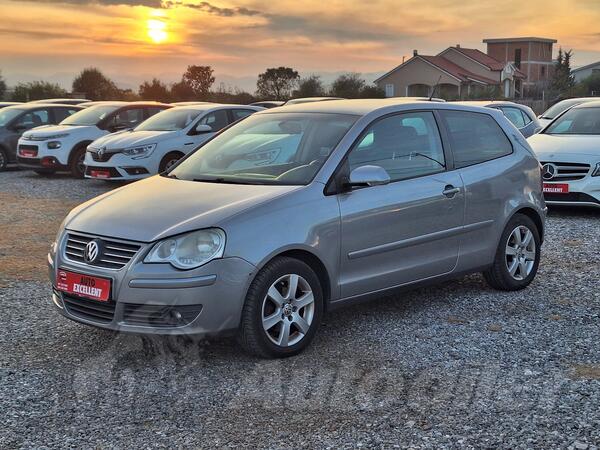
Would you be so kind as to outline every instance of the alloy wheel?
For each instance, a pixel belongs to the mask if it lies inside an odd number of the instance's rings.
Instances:
[[[524,225],[520,225],[513,230],[509,236],[506,246],[505,253],[505,258],[506,266],[510,275],[516,280],[521,281],[528,277],[533,269],[536,259],[536,243],[532,231]]]
[[[315,301],[313,292],[308,282],[298,274],[287,274],[277,279],[270,287],[263,301],[262,310],[262,323],[264,331],[271,342],[281,347],[290,347],[301,341],[309,331],[315,313]]]

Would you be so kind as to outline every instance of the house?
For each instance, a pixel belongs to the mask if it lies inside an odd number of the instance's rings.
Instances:
[[[477,49],[465,48],[457,45],[449,48],[434,56],[421,55],[415,50],[412,57],[376,80],[376,84],[385,91],[387,97],[402,96],[426,96],[433,95],[450,99],[481,95],[491,88],[500,88],[502,97],[513,97],[520,94],[518,87],[526,75],[510,62],[504,62],[490,56]]]
[[[580,82],[585,79],[593,75],[600,74],[600,61],[594,63],[583,66],[572,70],[571,73],[575,81],[576,82]]]
[[[551,77],[551,73],[553,69],[553,46],[557,41],[553,39],[534,37],[519,37],[515,38],[504,38],[484,39],[483,41],[487,46],[487,55],[505,64],[511,64],[525,74],[522,87],[518,82],[515,89],[520,92],[537,87],[545,87]]]

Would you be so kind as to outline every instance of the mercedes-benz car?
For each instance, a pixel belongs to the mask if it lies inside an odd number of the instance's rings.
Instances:
[[[53,304],[64,317],[89,325],[123,332],[170,334],[234,334],[245,349],[262,357],[282,357],[297,354],[314,338],[324,311],[381,296],[394,290],[429,284],[479,271],[493,288],[510,291],[526,288],[536,276],[544,232],[545,209],[539,164],[527,142],[498,110],[452,104],[383,100],[345,100],[292,105],[258,112],[218,134],[167,172],[119,188],[74,208],[62,223],[48,257]]]
[[[235,105],[221,105],[208,103],[193,105],[181,106],[164,111],[143,122],[134,129],[116,133],[97,139],[88,146],[84,163],[86,167],[85,176],[89,178],[95,178],[107,180],[134,180],[144,178],[168,169],[184,156],[228,125],[263,109],[258,107]]]
[[[20,167],[31,169],[41,175],[50,175],[58,171],[69,171],[73,177],[83,178],[85,170],[84,161],[87,146],[96,139],[102,136],[122,130],[134,128],[142,122],[160,111],[171,107],[171,105],[153,102],[114,102],[106,101],[90,106],[64,120],[58,125],[42,127],[23,134],[18,143],[18,163]]]
[[[529,143],[537,155],[543,167],[544,190],[546,202],[552,205],[588,206],[600,208],[600,99],[599,101],[582,103],[565,111],[540,133],[529,138]]]
[[[538,119],[542,127],[549,125],[552,121],[567,110],[573,107],[584,103],[598,101],[600,97],[580,97],[578,98],[572,98],[563,100],[556,103],[550,107],[540,115]]]

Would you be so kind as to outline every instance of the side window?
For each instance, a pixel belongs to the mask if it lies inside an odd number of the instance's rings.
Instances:
[[[522,128],[526,126],[526,123],[522,113],[519,109],[511,107],[502,107],[500,108],[509,121],[514,124],[518,128]]]
[[[15,125],[26,127],[24,128],[33,128],[38,126],[45,125],[50,123],[49,115],[49,111],[45,109],[41,110],[37,110],[25,113],[21,117]]]
[[[231,111],[232,112],[233,120],[234,122],[241,119],[246,117],[254,113],[256,111],[250,110],[240,109],[236,109]]]
[[[55,108],[53,109],[54,119],[53,123],[59,123],[61,122],[68,117],[78,111],[78,110],[67,108]]]
[[[437,124],[432,112],[415,112],[391,116],[377,121],[368,128],[359,143],[349,152],[348,161],[350,171],[364,165],[378,165],[386,170],[392,181],[396,181],[411,178],[437,173],[445,170],[445,158]]]
[[[114,122],[117,125],[126,126],[127,128],[131,128],[136,126],[144,120],[144,108],[137,108],[133,109],[128,109],[120,111],[116,114]]]
[[[512,153],[512,145],[500,126],[492,117],[486,114],[458,111],[439,111],[446,123],[450,138],[456,167],[459,168],[495,159]]]
[[[145,117],[147,118],[151,117],[156,114],[164,110],[163,108],[153,107],[149,107],[145,109]]]
[[[226,110],[219,110],[208,114],[200,120],[199,124],[207,125],[211,126],[213,132],[216,132],[227,126],[229,122]]]

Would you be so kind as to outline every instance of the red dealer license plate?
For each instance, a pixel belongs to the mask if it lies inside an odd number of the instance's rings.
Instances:
[[[110,296],[111,280],[88,275],[81,274],[59,269],[57,275],[57,289],[63,292],[103,302],[107,302]]]
[[[544,183],[543,186],[543,191],[544,193],[553,194],[565,194],[569,193],[569,185],[567,184],[556,184]]]
[[[94,178],[110,178],[110,172],[105,170],[91,170],[90,172],[90,176]]]
[[[37,156],[37,151],[32,150],[28,150],[20,149],[19,151],[19,155],[23,157],[25,157],[32,158]]]

